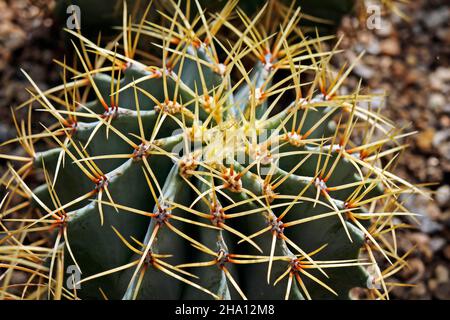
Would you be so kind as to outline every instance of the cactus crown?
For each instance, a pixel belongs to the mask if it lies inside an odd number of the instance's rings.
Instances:
[[[306,38],[298,27],[300,10],[288,9],[277,34],[268,34],[259,25],[264,9],[251,18],[235,7],[238,1],[229,1],[219,13],[207,15],[196,2],[199,12],[186,11],[174,3],[170,14],[162,12],[165,23],[157,24],[143,20],[132,24],[125,9],[122,34],[103,48],[74,31],[67,30],[80,42],[74,45],[78,68],[59,62],[63,71],[63,85],[43,92],[24,71],[33,87],[31,99],[18,108],[38,102],[40,107],[29,110],[27,121],[16,122],[18,138],[7,143],[21,143],[25,155],[0,155],[13,162],[1,182],[9,191],[2,204],[2,257],[9,271],[20,270],[30,275],[19,295],[29,298],[202,299],[281,299],[348,298],[350,289],[357,287],[369,288],[372,297],[387,298],[389,289],[384,279],[405,263],[395,249],[396,215],[410,215],[397,200],[401,193],[418,191],[415,186],[389,172],[397,155],[404,147],[399,141],[404,135],[389,121],[369,107],[372,96],[361,94],[359,86],[352,94],[340,95],[339,90],[353,66],[333,72],[330,61],[336,50],[326,51],[323,43],[328,37]],[[45,112],[57,120],[40,133],[32,132],[31,119],[33,112]],[[66,269],[72,265],[81,272],[81,282],[67,288]],[[154,56],[137,48],[143,38],[154,43],[161,55]],[[1,297],[18,297],[6,278],[0,293]],[[382,272],[376,261],[381,257],[392,265]],[[39,175],[46,181],[42,186],[30,187]],[[36,239],[35,233],[47,236]]]

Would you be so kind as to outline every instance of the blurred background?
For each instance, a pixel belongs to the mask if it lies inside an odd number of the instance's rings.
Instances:
[[[342,65],[346,60],[351,62],[364,50],[365,54],[358,63],[346,83],[347,88],[355,88],[361,78],[363,86],[375,93],[385,93],[387,97],[385,102],[380,105],[383,114],[395,121],[398,126],[417,133],[406,140],[409,146],[395,169],[396,174],[416,184],[424,184],[424,188],[430,192],[432,200],[417,195],[403,199],[405,205],[411,212],[420,213],[419,224],[409,221],[414,227],[400,232],[399,247],[402,254],[417,246],[408,259],[409,266],[396,275],[396,281],[415,285],[411,287],[396,287],[391,294],[391,299],[450,299],[450,88],[450,8],[448,0],[412,0],[407,3],[397,0],[395,10],[388,8],[392,1],[379,0],[387,4],[381,12],[380,28],[370,28],[367,23],[369,13],[360,8],[344,17],[338,24],[336,34],[342,38],[340,48],[345,51],[337,56],[336,63]],[[19,69],[24,68],[42,90],[60,83],[60,69],[52,62],[55,58],[62,60],[68,49],[61,31],[61,13],[55,15],[55,1],[9,0],[0,0],[0,143],[16,137],[10,108],[16,106],[30,97],[25,88],[30,86]],[[1,152],[18,153],[13,145],[3,146]],[[3,172],[7,162],[0,159],[0,176]]]

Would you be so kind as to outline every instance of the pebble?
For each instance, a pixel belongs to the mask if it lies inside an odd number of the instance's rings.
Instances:
[[[446,243],[446,241],[442,238],[432,238],[430,241],[429,245],[433,252],[436,252],[442,249]]]
[[[416,144],[420,150],[421,149],[424,152],[430,152],[432,148],[432,143],[435,133],[435,129],[431,127],[430,127],[419,133],[416,137]]]
[[[434,292],[433,292],[436,298],[442,300],[450,300],[450,283],[448,282],[438,285],[438,286]]]
[[[449,161],[450,161],[450,142],[448,142],[440,146],[439,151],[439,152],[442,156],[444,158]],[[449,171],[448,169],[447,171]]]
[[[427,293],[427,289],[424,283],[421,282],[411,289],[411,293],[415,296],[420,297],[424,296]]]
[[[438,67],[435,71],[430,74],[429,79],[431,87],[434,90],[444,92],[449,90],[449,87],[448,82],[450,82],[450,68],[442,67]]]
[[[440,111],[441,111],[446,102],[446,99],[443,94],[439,93],[433,93],[429,95],[428,103],[429,107],[433,108],[434,109],[439,112]]]
[[[416,283],[420,280],[421,280],[423,276],[425,273],[425,266],[421,259],[417,258],[413,258],[408,261],[409,268],[406,268],[402,270],[402,275],[408,282],[412,283]]]
[[[441,211],[434,201],[430,201],[427,205],[426,207],[427,213],[430,219],[431,219],[434,221],[438,221],[441,215]]]
[[[439,284],[437,280],[433,278],[434,279],[429,279],[428,282],[428,289],[432,291],[435,291],[438,287]]]
[[[400,198],[404,203],[405,207],[409,209],[412,213],[420,214],[416,218],[420,223],[418,227],[424,233],[414,233],[409,235],[410,239],[414,241],[420,245],[420,246],[427,247],[429,246],[429,238],[426,234],[431,234],[442,230],[443,226],[439,223],[434,220],[438,217],[435,216],[440,214],[440,211],[436,204],[435,204],[426,197],[422,195],[417,195],[416,197],[412,197],[400,196]],[[407,219],[414,223],[411,217]]]
[[[372,78],[375,72],[376,71],[372,68],[366,65],[360,63],[354,67],[353,72],[358,76],[365,80]]]
[[[450,244],[448,244],[443,250],[444,257],[448,260],[450,260]]]
[[[439,283],[444,283],[449,281],[449,271],[447,267],[441,264],[437,266],[435,270],[436,279],[438,282]]]
[[[430,247],[429,242],[430,244],[430,239],[428,235],[424,232],[417,232],[410,234],[407,236],[410,241],[414,244],[417,245],[417,252],[421,253],[422,257],[421,259],[424,261],[430,261],[433,257],[433,252]]]
[[[392,71],[395,77],[400,78],[402,78],[405,74],[407,69],[405,64],[402,62],[397,60],[393,63],[392,67]]]
[[[436,34],[440,40],[448,44],[450,43],[450,28],[440,28],[437,32]]]
[[[433,140],[432,142],[434,147],[437,148],[441,147],[444,142],[450,138],[450,130],[441,130],[437,132],[436,132],[433,138]]]
[[[446,115],[442,115],[444,116],[440,117],[439,122],[442,127],[446,128],[450,128],[450,117]]]
[[[435,29],[440,26],[449,21],[450,17],[450,13],[448,8],[447,10],[438,9],[430,12],[424,15],[423,20],[428,29]]]
[[[366,45],[366,49],[367,53],[374,55],[378,55],[379,54],[381,50],[379,41],[377,39],[373,38],[374,39],[371,39],[369,43]]]
[[[350,46],[363,45],[368,54],[361,59],[361,64],[376,71],[359,70],[358,78],[368,74],[371,78],[366,81],[370,89],[383,88],[388,94],[384,111],[399,124],[408,124],[408,130],[415,130],[419,132],[405,142],[413,146],[406,153],[397,170],[398,175],[418,183],[435,182],[440,185],[431,187],[435,191],[432,202],[422,196],[409,197],[410,199],[399,198],[411,212],[421,214],[418,225],[408,217],[401,220],[417,226],[418,230],[405,232],[398,240],[398,246],[403,251],[409,250],[414,243],[418,246],[408,261],[412,261],[411,269],[408,274],[399,273],[395,281],[416,284],[413,288],[393,288],[391,299],[450,299],[450,240],[450,184],[447,182],[450,170],[450,61],[448,57],[450,40],[450,11],[446,0],[414,0],[401,8],[411,19],[411,23],[395,21],[392,16],[383,17],[383,28],[371,31],[371,35],[362,35],[360,31],[353,35],[357,40],[350,41]]]
[[[380,52],[383,54],[390,56],[396,56],[400,54],[401,50],[400,45],[398,40],[394,38],[389,38],[380,42]]]
[[[419,217],[420,225],[420,230],[425,233],[430,234],[432,234],[440,231],[443,230],[443,226],[435,221],[432,220],[425,216],[424,216],[420,218]]]
[[[439,206],[443,208],[446,207],[450,206],[450,186],[448,185],[443,185],[437,189],[435,196],[436,201]]]

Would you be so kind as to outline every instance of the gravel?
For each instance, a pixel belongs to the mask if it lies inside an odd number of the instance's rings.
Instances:
[[[409,22],[399,18],[393,13],[384,13],[382,20],[382,29],[369,30],[355,18],[348,17],[343,20],[338,36],[344,35],[341,48],[348,51],[339,63],[349,60],[363,50],[367,52],[356,67],[348,82],[355,87],[361,77],[366,90],[372,92],[386,91],[387,96],[386,103],[381,105],[384,114],[395,121],[398,126],[404,126],[407,131],[419,131],[405,141],[409,146],[397,164],[396,174],[417,184],[429,184],[423,189],[430,194],[430,199],[420,196],[402,198],[406,207],[411,211],[419,214],[419,226],[411,219],[404,220],[416,227],[401,232],[398,240],[399,252],[404,253],[417,245],[408,260],[410,268],[405,268],[393,281],[397,281],[415,284],[415,287],[398,287],[391,292],[390,297],[394,299],[450,299],[450,283],[448,275],[450,271],[450,95],[450,9],[447,0],[416,0],[399,7],[406,16],[410,18]]]

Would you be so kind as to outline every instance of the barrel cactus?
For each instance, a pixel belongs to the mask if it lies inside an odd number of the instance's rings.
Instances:
[[[333,73],[329,62],[335,51],[322,49],[324,38],[305,39],[298,27],[299,9],[292,8],[274,38],[259,28],[260,11],[253,19],[234,9],[237,1],[231,1],[218,13],[208,17],[196,2],[199,12],[188,14],[174,3],[173,16],[164,15],[167,24],[130,23],[125,15],[122,36],[103,48],[74,31],[68,30],[82,45],[73,43],[78,61],[74,68],[61,61],[63,84],[43,92],[24,71],[32,86],[31,99],[18,108],[30,106],[27,120],[17,121],[18,138],[6,143],[20,142],[24,154],[1,154],[10,163],[2,181],[8,192],[2,203],[1,260],[3,271],[0,294],[3,298],[170,299],[347,299],[352,288],[367,288],[374,298],[387,298],[389,289],[384,279],[405,265],[395,247],[395,233],[400,226],[395,216],[410,215],[398,201],[399,194],[418,191],[413,185],[389,172],[396,155],[404,146],[398,142],[403,136],[390,121],[368,107],[373,96],[361,94],[359,86],[352,94],[340,95],[339,89],[352,67]],[[150,37],[162,53],[158,59],[136,49],[137,37]],[[31,123],[36,112],[44,112],[56,120],[51,124],[41,124],[43,131],[37,134]],[[23,271],[29,276],[18,294],[10,284],[10,273]],[[380,257],[392,265],[386,270],[377,266]],[[230,17],[239,15],[241,28],[229,22]],[[226,42],[228,33],[237,35],[235,43]],[[32,110],[32,102],[40,104]]]

